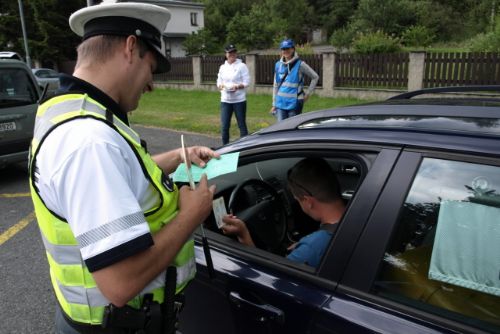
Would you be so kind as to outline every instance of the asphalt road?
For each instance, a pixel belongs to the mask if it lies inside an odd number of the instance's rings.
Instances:
[[[53,324],[55,300],[53,295],[48,273],[48,266],[40,234],[33,212],[33,206],[30,198],[26,167],[22,165],[16,165],[0,170],[0,320],[0,333],[54,333]],[[181,132],[172,131],[156,128],[134,126],[135,130],[147,141],[149,151],[153,154],[179,147]],[[184,138],[187,146],[203,145],[215,148],[220,146],[221,142],[219,138],[184,132]]]

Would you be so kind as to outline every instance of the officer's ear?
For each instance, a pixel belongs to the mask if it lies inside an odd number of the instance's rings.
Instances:
[[[134,57],[134,52],[139,53],[139,49],[137,37],[132,35],[131,35],[126,38],[124,48],[125,57],[130,64],[132,62]]]

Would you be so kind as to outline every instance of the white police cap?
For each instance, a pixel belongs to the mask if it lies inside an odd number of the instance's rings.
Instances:
[[[72,14],[69,19],[69,24],[71,28],[77,35],[82,36],[84,40],[93,36],[102,35],[117,35],[124,36],[135,35],[149,45],[157,54],[158,65],[155,73],[162,73],[170,71],[170,64],[166,56],[161,37],[170,19],[170,11],[166,8],[155,5],[142,3],[126,2],[121,3],[114,0],[108,0],[96,5],[83,8]]]

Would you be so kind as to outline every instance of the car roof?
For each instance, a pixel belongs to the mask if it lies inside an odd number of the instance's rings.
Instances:
[[[18,53],[10,51],[0,51],[0,59],[13,59],[22,60],[22,58]]]
[[[418,130],[423,132],[442,133],[462,133],[500,137],[500,95],[479,97],[463,96],[457,98],[451,97],[435,97],[411,99],[411,97],[432,93],[437,89],[420,90],[418,94],[413,92],[402,94],[385,101],[323,110],[304,114],[290,118],[259,131],[260,134],[296,129],[333,128],[337,129],[344,128],[398,130]],[[500,86],[487,86],[489,91],[500,91]],[[439,88],[440,92],[449,91],[457,87],[447,88]],[[469,91],[460,87],[459,91]]]

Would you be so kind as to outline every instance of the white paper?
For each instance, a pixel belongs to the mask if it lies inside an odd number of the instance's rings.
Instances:
[[[217,225],[219,229],[225,224],[222,220],[222,219],[226,214],[227,216],[227,211],[225,205],[223,196],[218,198],[213,200],[213,210],[216,222]]]

